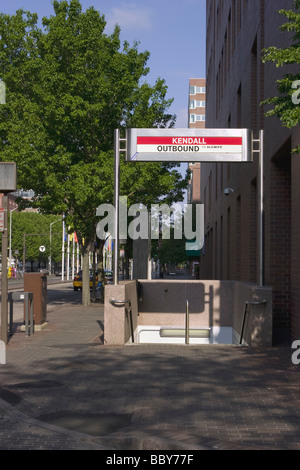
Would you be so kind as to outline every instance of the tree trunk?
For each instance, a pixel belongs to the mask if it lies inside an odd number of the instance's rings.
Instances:
[[[101,291],[100,296],[101,300],[104,300],[105,284],[104,268],[103,263],[103,253],[104,241],[101,240],[97,240],[97,268],[98,282],[101,282]]]
[[[89,266],[89,251],[87,247],[82,247],[82,300],[82,305],[86,306],[91,304],[90,287]]]

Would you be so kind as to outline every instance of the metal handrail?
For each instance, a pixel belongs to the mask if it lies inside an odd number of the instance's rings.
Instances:
[[[245,321],[247,312],[247,307],[251,305],[262,305],[267,303],[266,299],[262,301],[246,301],[245,303],[243,316],[242,325],[241,329],[240,340],[239,344],[242,344],[244,329],[245,325]]]
[[[131,299],[125,300],[121,300],[111,299],[108,301],[112,304],[122,304],[131,303]]]
[[[9,292],[8,295],[8,299],[10,303],[10,307],[9,316],[10,319],[9,324],[9,333],[11,337],[13,333],[13,300],[23,300],[24,298],[25,304],[25,327],[26,337],[34,333],[34,327],[33,308],[34,294],[31,292]],[[30,306],[30,320],[29,317],[29,304]],[[30,324],[30,329],[29,327]]]
[[[189,344],[189,302],[187,298],[186,300],[186,309],[185,326],[185,343],[188,344]]]

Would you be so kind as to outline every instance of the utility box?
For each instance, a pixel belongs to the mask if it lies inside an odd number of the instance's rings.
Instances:
[[[35,329],[37,329],[45,324],[47,319],[47,276],[43,273],[24,273],[24,292],[33,292],[33,311],[34,325]]]

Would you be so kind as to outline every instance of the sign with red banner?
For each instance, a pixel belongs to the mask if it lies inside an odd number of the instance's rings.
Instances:
[[[144,161],[212,162],[243,162],[252,161],[251,148],[251,134],[249,130],[245,129],[129,129],[127,140],[128,144],[127,153],[127,161]]]

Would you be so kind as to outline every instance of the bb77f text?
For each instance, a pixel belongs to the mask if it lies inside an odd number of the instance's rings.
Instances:
[[[164,454],[155,455],[151,454],[149,463],[152,465],[166,465],[170,464],[174,465],[179,464],[183,465],[184,464],[191,464],[193,461],[193,455],[179,454],[168,455]]]

